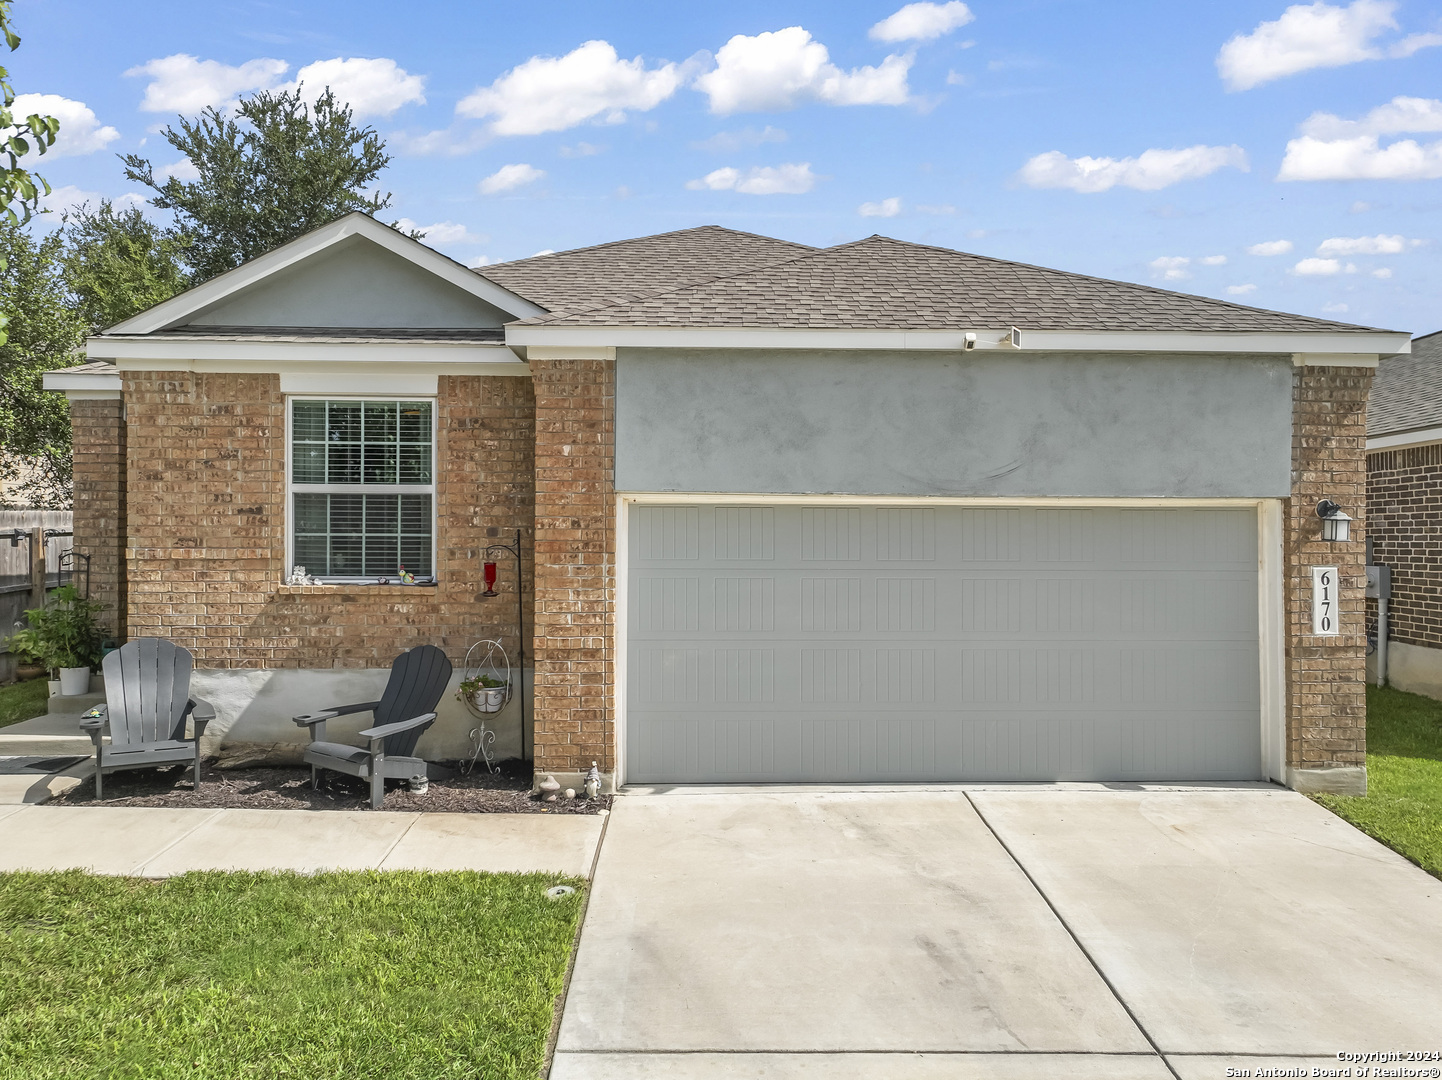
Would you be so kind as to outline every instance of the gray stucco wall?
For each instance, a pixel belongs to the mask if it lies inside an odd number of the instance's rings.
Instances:
[[[511,316],[358,235],[343,241],[330,250],[278,274],[209,309],[191,321],[198,324],[236,326],[300,326],[418,328],[461,328],[498,327]]]
[[[623,349],[618,351],[616,485],[620,491],[1111,497],[1286,497],[1291,490],[1291,358],[1278,356],[1036,353],[815,352]]]

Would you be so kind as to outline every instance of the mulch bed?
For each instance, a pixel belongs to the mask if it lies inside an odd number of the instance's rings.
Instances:
[[[83,805],[249,809],[369,810],[369,782],[322,770],[320,790],[311,789],[309,767],[255,767],[232,769],[217,769],[212,758],[203,761],[199,792],[193,788],[191,766],[134,770],[106,775],[104,782],[105,799],[95,800],[93,777],[49,801],[55,805]],[[610,807],[612,797],[565,799],[563,791],[554,802],[545,802],[532,795],[533,772],[530,763],[512,759],[499,763],[499,773],[487,773],[481,763],[468,775],[462,775],[457,763],[429,763],[429,788],[425,794],[411,793],[403,782],[388,781],[382,811],[469,813],[537,813],[594,814]]]

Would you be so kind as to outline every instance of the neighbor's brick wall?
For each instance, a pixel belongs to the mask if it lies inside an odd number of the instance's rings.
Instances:
[[[1369,367],[1300,367],[1294,370],[1292,496],[1287,505],[1284,542],[1286,584],[1288,764],[1294,767],[1317,768],[1365,765],[1365,633],[1364,618],[1366,505],[1365,434],[1366,399],[1373,374]],[[1311,635],[1311,566],[1337,566],[1341,586],[1340,599],[1341,636],[1324,638]],[[1316,506],[1324,498],[1332,499],[1354,518],[1350,540],[1346,545],[1321,541]]]
[[[439,380],[437,462],[437,569],[441,584],[433,590],[396,586],[285,587],[284,400],[277,375],[127,372],[124,385],[128,416],[130,633],[164,636],[192,650],[200,667],[386,667],[400,650],[425,642],[442,646],[457,665],[475,639],[499,636],[513,653],[516,640],[515,570],[508,557],[499,558],[499,597],[482,600],[482,551],[488,543],[509,541],[521,529],[527,595],[533,595],[530,562],[534,404],[528,379],[513,377],[445,376]]]
[[[615,606],[614,451],[615,360],[548,360],[531,357],[536,399],[536,663],[535,748],[537,772],[584,771],[595,760],[604,772],[615,771],[615,727],[613,714]]]
[[[126,583],[122,572],[126,530],[125,474],[126,435],[122,400],[95,399],[70,401],[73,448],[73,543],[75,550],[90,555],[90,597],[106,606],[99,616],[102,625],[124,641]]]
[[[1433,445],[1377,452],[1367,455],[1368,532],[1372,539],[1374,561],[1392,567],[1392,593],[1389,605],[1389,639],[1408,644],[1436,648],[1442,647],[1442,443]],[[1376,629],[1375,601],[1368,601],[1368,628]]]

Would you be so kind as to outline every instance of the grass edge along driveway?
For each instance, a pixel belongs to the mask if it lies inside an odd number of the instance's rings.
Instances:
[[[1389,688],[1368,687],[1367,735],[1368,795],[1360,796],[1314,795],[1315,800],[1364,832],[1383,843],[1437,877],[1442,878],[1442,701]]]
[[[556,875],[348,871],[315,875],[196,872],[157,882],[73,872],[0,874],[0,1076],[7,1080],[85,1077],[145,1080],[232,1078],[533,1078],[538,1076],[581,910],[584,883]],[[578,891],[559,900],[547,899],[545,890],[562,883]]]

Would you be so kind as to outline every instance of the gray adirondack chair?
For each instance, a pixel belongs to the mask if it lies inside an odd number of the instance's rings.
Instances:
[[[393,663],[388,682],[381,700],[334,707],[323,711],[294,717],[292,722],[309,729],[311,739],[303,759],[312,766],[312,786],[318,786],[319,769],[327,769],[370,780],[372,809],[379,809],[383,799],[385,778],[404,779],[427,773],[425,761],[412,755],[420,736],[436,720],[435,711],[453,670],[442,649],[423,644],[400,655]],[[326,740],[326,721],[359,712],[372,712],[375,725],[357,733],[369,743],[364,747]]]
[[[207,723],[215,718],[210,703],[189,696],[193,659],[189,651],[161,638],[136,638],[105,657],[103,664],[107,701],[84,714],[79,727],[90,735],[96,756],[96,799],[103,798],[103,776],[110,772],[193,761],[195,786],[199,788],[201,768],[200,741]],[[193,722],[193,736],[186,737],[187,718]],[[111,738],[108,746],[101,741],[107,727]]]

